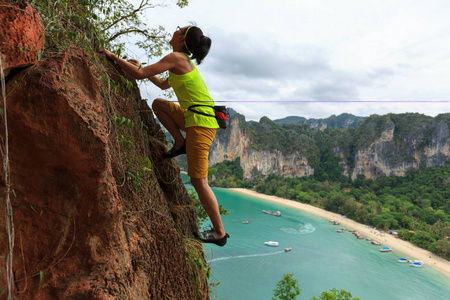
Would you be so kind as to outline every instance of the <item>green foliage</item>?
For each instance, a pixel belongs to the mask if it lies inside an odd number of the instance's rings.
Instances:
[[[429,249],[434,253],[442,257],[449,258],[450,258],[450,241],[447,239],[442,239],[435,242],[431,245]]]
[[[116,117],[116,123],[120,126],[121,126],[125,127],[129,129],[133,129],[134,127],[134,122],[129,119],[128,119],[124,117],[118,117],[120,116]]]
[[[201,243],[194,239],[184,239],[183,243],[185,247],[185,255],[187,264],[189,268],[191,281],[195,287],[194,291],[196,295],[195,299],[201,299],[205,298],[207,287],[205,283],[210,277],[211,272],[211,268],[205,260],[203,256],[203,252]]]
[[[288,300],[292,300],[296,299],[298,295],[300,295],[301,291],[302,291],[300,287],[299,286],[298,281],[294,278],[293,277],[294,274],[290,273],[291,274],[283,274],[283,278],[277,283],[276,288],[272,291],[274,291],[274,297],[271,299]]]
[[[326,122],[328,128],[341,129],[349,128],[353,127],[357,127],[366,119],[368,119],[366,117],[362,117],[354,116],[350,114],[346,113],[341,113],[343,114],[337,115],[339,116],[333,115],[323,120]]]
[[[127,159],[127,163],[126,170],[121,178],[120,176],[120,180],[123,184],[127,181],[132,182],[135,188],[137,189],[141,188],[141,184],[145,181],[146,177],[146,173],[151,171],[151,163],[150,158],[139,156],[133,156]],[[125,117],[120,116],[116,114],[115,122],[120,128],[128,134],[118,134],[118,139],[120,143],[123,147],[125,151],[133,155],[135,155],[133,151],[134,151],[136,147],[135,142],[135,138],[131,134],[131,130],[135,129],[135,123],[131,120]],[[141,122],[140,129],[144,130],[147,126]],[[148,178],[146,184],[149,185],[149,181]]]
[[[119,135],[118,138],[121,143],[123,146],[125,150],[129,151],[133,149],[134,147],[134,137],[132,136]]]
[[[314,176],[320,181],[334,180],[338,180],[342,177],[342,173],[343,169],[340,163],[340,157],[335,154],[333,149],[337,147],[341,148],[342,146],[336,142],[342,140],[342,136],[343,131],[339,130],[326,130],[324,131],[313,131],[311,135],[313,138],[319,150],[318,162],[315,163],[315,167]]]
[[[221,163],[216,164],[212,166],[208,169],[208,179],[211,185],[215,186],[230,187],[235,187],[239,186],[241,187],[248,186],[249,182],[244,181],[243,174],[243,170],[240,164],[240,156],[233,161],[224,161]]]
[[[319,128],[326,126],[327,128],[340,129],[355,127],[359,126],[367,117],[358,117],[347,113],[343,113],[337,116],[333,115],[324,119],[307,119],[303,117],[294,116],[290,116],[282,119],[274,120],[275,123],[281,125],[297,125],[310,124],[312,127]]]
[[[372,115],[362,123],[355,131],[355,137],[356,145],[360,148],[368,145],[372,142],[379,138],[384,130],[393,126],[393,122],[390,120],[389,115],[385,115],[381,116],[377,115]]]
[[[136,37],[135,45],[144,50],[149,58],[161,55],[163,50],[168,48],[168,40],[169,34],[160,26],[152,28],[144,22],[144,11],[163,5],[163,3],[148,0],[144,0],[135,6],[130,1],[124,0],[59,0],[55,1],[43,0],[30,0],[30,4],[37,10],[43,22],[46,33],[46,48],[59,52],[71,47],[83,47],[95,52],[105,47],[111,49],[120,55],[125,54],[128,40],[123,37]],[[179,0],[175,3],[182,8],[188,4],[188,0]]]
[[[208,219],[208,215],[202,205],[199,199],[197,194],[194,189],[187,189],[187,191],[194,204],[197,214],[197,225],[200,229],[201,228],[204,222]],[[229,215],[230,213],[228,210],[224,209],[222,205],[220,203],[219,206],[219,211],[220,215]]]
[[[128,161],[127,168],[125,175],[120,178],[121,182],[129,181],[133,182],[135,188],[138,189],[141,187],[141,183],[145,178],[146,173],[151,171],[151,162],[149,158],[145,157],[136,157],[132,158]],[[146,184],[149,185],[149,181],[147,180]]]
[[[429,232],[423,231],[417,231],[411,238],[410,242],[422,248],[427,249],[435,242],[435,240]]]
[[[336,290],[338,289],[334,288],[329,291],[324,291],[319,298],[313,297],[312,300],[360,300],[360,298],[352,298],[352,297],[351,293],[346,291],[342,289],[340,290]]]
[[[42,288],[41,287],[43,283],[43,281],[44,275],[42,269],[39,273],[39,283],[38,288]]]
[[[126,52],[131,40],[135,41],[134,45],[143,50],[148,58],[161,56],[165,50],[169,49],[168,41],[171,35],[161,26],[150,26],[146,23],[144,13],[150,9],[162,6],[167,6],[166,2],[161,1],[142,0],[135,5],[127,0],[29,0],[28,2],[36,9],[42,21],[45,32],[45,43],[45,51],[41,50],[37,53],[39,61],[47,53],[62,52],[71,47],[82,48],[92,54],[104,48],[108,49],[126,58]],[[182,8],[188,5],[189,0],[175,0],[176,5]],[[22,45],[19,51],[29,51],[28,45]],[[125,82],[124,90],[131,88],[131,82]],[[24,0],[17,0],[13,2],[24,2]],[[96,61],[94,54],[91,58]]]
[[[300,295],[302,290],[299,286],[299,284],[297,280],[293,278],[293,274],[283,274],[283,278],[278,282],[276,288],[272,291],[274,291],[274,297],[272,297],[272,300],[295,300],[299,294]],[[352,294],[342,289],[340,290],[334,288],[330,290],[322,292],[319,298],[314,297],[310,300],[360,300],[360,298],[352,298]]]

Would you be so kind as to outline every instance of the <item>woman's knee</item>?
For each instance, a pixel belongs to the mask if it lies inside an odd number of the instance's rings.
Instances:
[[[164,99],[160,98],[155,98],[152,104],[152,109],[155,111],[161,111],[165,109],[163,108],[167,105],[168,101]]]
[[[191,182],[195,189],[201,188],[205,188],[203,187],[208,186],[208,183],[207,178],[190,178]]]

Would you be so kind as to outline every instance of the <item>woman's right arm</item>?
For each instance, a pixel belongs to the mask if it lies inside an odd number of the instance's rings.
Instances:
[[[136,79],[143,79],[147,78],[154,84],[163,90],[167,89],[171,87],[168,82],[168,78],[164,80],[155,75],[165,71],[169,70],[175,63],[172,55],[168,55],[158,62],[152,65],[142,68],[137,60],[131,59],[127,61],[119,57],[113,53],[103,48],[102,52],[109,58],[117,62],[122,69]]]
[[[160,61],[145,67],[141,67],[119,57],[113,53],[105,49],[104,48],[101,52],[105,53],[108,58],[116,61],[123,70],[136,79],[142,79],[149,78],[153,76],[164,72],[171,69],[176,66],[177,61],[173,53],[167,55],[160,60]]]

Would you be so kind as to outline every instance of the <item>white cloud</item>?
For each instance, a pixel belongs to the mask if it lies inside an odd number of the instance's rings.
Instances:
[[[211,94],[218,101],[242,101],[227,103],[249,119],[258,120],[263,116],[274,119],[295,115],[311,118],[320,118],[345,112],[365,116],[375,113],[380,114],[410,112],[418,112],[433,116],[449,111],[447,102],[418,103],[396,103],[392,101],[449,101],[450,89],[448,82],[450,75],[450,7],[447,0],[416,1],[408,0],[366,0],[319,1],[291,0],[270,1],[232,0],[223,1],[209,0],[191,0],[188,8],[180,9],[174,6],[149,10],[148,23],[153,26],[162,25],[172,32],[177,27],[194,20],[213,41],[211,52],[199,68]],[[150,94],[146,98],[152,99],[158,96],[159,91],[149,87],[143,89],[143,94]],[[387,102],[346,102],[341,101],[391,101]],[[301,102],[313,100],[318,103]]]

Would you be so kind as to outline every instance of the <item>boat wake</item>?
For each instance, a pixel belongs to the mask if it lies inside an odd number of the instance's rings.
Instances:
[[[224,257],[216,258],[211,260],[210,262],[225,260],[232,259],[246,258],[253,257],[266,256],[278,254],[284,253],[284,251],[277,251],[279,252],[267,253],[261,254],[243,255],[234,256]]]
[[[297,225],[299,226],[293,227],[281,227],[280,230],[286,233],[291,234],[308,234],[314,232],[316,228],[311,224],[309,223],[303,224],[301,223]]]

